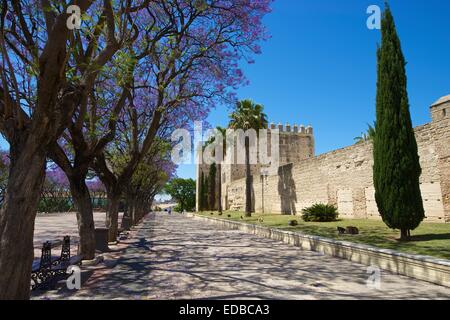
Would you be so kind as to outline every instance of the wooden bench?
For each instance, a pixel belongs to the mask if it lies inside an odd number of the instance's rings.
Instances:
[[[81,265],[82,261],[82,255],[71,256],[70,247],[70,236],[65,236],[62,241],[58,240],[54,241],[48,241],[44,243],[42,248],[41,259],[38,261],[33,262],[31,278],[32,282],[31,287],[32,290],[38,289],[47,289],[51,287],[54,287],[57,282],[70,276],[67,272],[67,267],[74,265]],[[61,253],[59,257],[52,256],[51,249],[61,246]]]

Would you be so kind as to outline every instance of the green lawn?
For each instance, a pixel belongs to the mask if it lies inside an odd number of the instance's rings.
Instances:
[[[300,216],[280,215],[267,214],[263,215],[259,214],[253,214],[251,218],[245,218],[243,213],[239,212],[226,212],[220,217],[216,211],[213,216],[208,212],[199,213],[206,216],[244,222],[263,225],[285,230],[296,231],[311,235],[316,235],[329,238],[368,244],[382,248],[391,249],[407,253],[433,256],[450,260],[450,224],[438,223],[423,223],[415,230],[411,232],[412,239],[408,242],[401,242],[397,240],[399,237],[399,231],[389,229],[382,221],[363,219],[344,219],[334,222],[326,222],[322,223],[314,222],[304,222]],[[338,225],[341,227],[354,226],[358,227],[360,231],[360,235],[338,235],[337,230]],[[298,226],[292,227],[288,226],[288,220],[298,220]],[[262,223],[258,221],[260,217],[264,217]],[[231,215],[230,219],[227,215]]]

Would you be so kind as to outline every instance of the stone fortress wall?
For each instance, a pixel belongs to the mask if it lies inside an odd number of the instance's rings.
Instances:
[[[280,151],[281,165],[276,176],[262,176],[258,167],[253,166],[252,202],[255,212],[289,214],[300,214],[302,209],[316,203],[326,203],[336,205],[341,216],[351,218],[380,218],[375,200],[372,176],[373,159],[371,142],[364,142],[314,157],[314,140],[312,128],[302,131],[280,126],[283,132],[280,136]],[[427,221],[450,222],[450,95],[439,100],[430,107],[432,122],[415,128],[422,170],[421,187]],[[245,207],[245,172],[243,166],[229,166],[222,169],[222,205],[224,209],[242,211]],[[203,165],[200,169],[207,173],[208,167]]]

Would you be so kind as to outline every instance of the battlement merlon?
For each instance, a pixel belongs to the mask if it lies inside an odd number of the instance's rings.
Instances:
[[[304,125],[300,125],[300,126],[296,124],[292,125],[288,123],[284,125],[280,123],[277,125],[273,122],[268,126],[268,130],[279,130],[280,134],[290,134],[309,135],[313,135],[314,133],[313,127],[309,125],[305,127]]]

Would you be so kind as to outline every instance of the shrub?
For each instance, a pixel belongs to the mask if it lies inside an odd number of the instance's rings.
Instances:
[[[95,198],[93,197],[91,201],[92,202],[93,210],[96,211],[106,211],[108,202],[106,198]]]
[[[302,219],[306,222],[325,222],[336,221],[338,217],[338,212],[336,207],[332,205],[322,204],[316,204],[312,206],[302,210]]]
[[[68,198],[61,198],[57,197],[51,198],[45,198],[45,197],[40,199],[40,201],[38,205],[38,212],[45,213],[49,213],[68,212],[72,210],[73,210],[73,205],[70,199]]]

